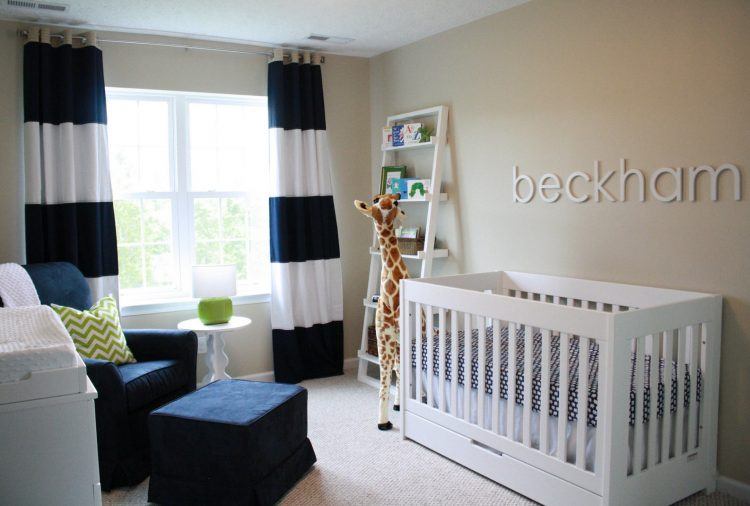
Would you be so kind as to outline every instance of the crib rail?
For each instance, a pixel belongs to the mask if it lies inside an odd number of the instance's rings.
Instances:
[[[718,349],[721,301],[717,296],[662,290],[651,293],[644,287],[626,287],[622,293],[606,282],[587,286],[585,281],[505,272],[403,281],[401,287],[402,428],[407,411],[456,432],[498,455],[508,455],[599,495],[610,495],[656,470],[687,459],[699,459],[702,470],[715,465],[715,400],[718,390]],[[665,405],[659,416],[658,384],[663,383]],[[677,391],[673,409],[671,393],[673,386]],[[456,338],[463,330],[463,342]]]

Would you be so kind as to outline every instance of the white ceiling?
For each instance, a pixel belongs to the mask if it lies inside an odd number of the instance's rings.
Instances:
[[[47,3],[62,3],[68,5],[67,13],[49,15],[8,6],[6,0],[0,0],[0,17],[42,23],[70,25],[96,29],[178,36],[273,46],[280,45],[357,56],[373,56],[512,7],[529,0],[212,0],[51,0]],[[335,44],[305,40],[311,33],[356,39],[346,44]]]

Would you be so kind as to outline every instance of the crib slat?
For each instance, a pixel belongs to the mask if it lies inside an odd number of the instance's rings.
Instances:
[[[604,303],[600,302],[596,302],[596,310],[599,311],[604,311]]]
[[[685,384],[686,335],[685,328],[681,327],[678,331],[677,356],[675,360],[677,363],[677,386],[678,386],[675,430],[674,453],[675,457],[681,456],[684,452],[684,415],[685,411],[684,406]]]
[[[523,373],[524,377],[524,391],[523,414],[523,442],[524,446],[531,447],[531,419],[532,403],[533,381],[533,330],[531,326],[527,324],[524,327],[524,369]]]
[[[541,393],[540,416],[540,451],[546,454],[548,453],[548,439],[549,417],[550,377],[550,342],[551,338],[549,330],[545,329],[541,330],[542,340],[541,369]]]
[[[463,416],[465,421],[470,422],[471,377],[472,350],[471,343],[471,315],[465,312],[464,317],[464,388],[463,411]]]
[[[450,404],[452,416],[458,417],[457,395],[458,389],[458,323],[458,314],[456,310],[451,310],[450,321],[451,319],[451,361],[452,365],[451,378],[451,399]]]
[[[632,387],[635,393],[635,416],[634,433],[632,453],[633,457],[632,462],[632,475],[638,474],[642,469],[642,460],[644,443],[643,440],[643,421],[644,375],[645,340],[643,336],[634,339],[636,346],[635,354],[636,364]]]
[[[410,310],[412,303],[408,301],[401,309],[401,314],[406,316],[405,320],[406,324],[401,327],[401,351],[404,356],[400,359],[403,363],[402,372],[400,397],[402,404],[406,404],[406,399],[411,399],[411,388],[413,381],[413,376],[410,364],[412,359],[411,336],[412,327],[410,318],[412,314]]]
[[[425,316],[427,320],[426,327],[427,353],[427,371],[426,378],[427,402],[429,407],[434,408],[434,392],[433,392],[435,383],[434,376],[434,355],[435,353],[434,348],[433,309],[431,305],[425,305]]]
[[[486,319],[483,317],[477,317],[478,339],[477,387],[477,426],[484,428],[485,426],[484,410],[485,406],[485,397],[486,377],[485,373],[486,361]]]
[[[690,376],[690,393],[688,414],[687,451],[694,449],[697,445],[697,411],[698,403],[697,399],[698,385],[697,365],[698,359],[700,331],[696,326],[692,325],[687,328]]]
[[[415,302],[415,333],[416,339],[414,364],[416,364],[415,371],[415,398],[416,402],[421,404],[423,401],[422,378],[422,342],[423,337],[422,330],[422,312],[423,310],[421,304]]]
[[[515,440],[515,426],[514,421],[516,402],[516,360],[517,344],[516,340],[517,336],[517,324],[513,322],[508,322],[508,341],[507,389],[506,412],[506,437]]]
[[[500,324],[499,320],[492,319],[492,337],[493,341],[492,348],[492,425],[492,432],[496,434],[499,433],[499,423],[500,385],[499,374],[500,366],[500,355],[501,333]]]
[[[576,425],[576,466],[581,469],[585,469],[585,458],[588,394],[588,375],[589,345],[588,338],[579,336],[578,384],[577,401],[578,413]]]
[[[700,367],[705,381],[708,377],[708,369],[707,346],[708,328],[705,323],[701,323],[699,336],[700,342]],[[699,422],[698,427],[697,447],[704,447],[703,441],[705,432],[703,430],[707,423],[706,417],[707,415],[707,410],[698,405],[698,418]],[[706,386],[704,382],[702,391],[707,392]]]
[[[652,334],[647,337],[650,349],[648,350],[650,354],[649,385],[650,396],[649,409],[649,415],[647,445],[647,469],[653,468],[657,462],[657,446],[658,442],[657,438],[658,416],[658,382],[659,360],[660,350],[658,334]]]
[[[446,336],[445,308],[439,308],[438,322],[439,330],[438,334],[439,342],[439,378],[438,376],[439,394],[438,404],[441,412],[445,412],[445,378],[446,374],[445,363],[445,334]]]
[[[567,450],[566,432],[568,416],[569,366],[569,335],[566,333],[561,333],[559,347],[560,351],[559,384],[559,405],[557,433],[557,456],[560,461],[567,462],[567,457],[566,448]]]
[[[661,423],[662,429],[661,446],[662,444],[660,462],[663,463],[670,459],[670,455],[671,441],[673,436],[672,427],[671,398],[672,368],[673,332],[670,330],[662,333],[663,344],[663,376],[662,381],[664,390],[663,411],[663,417]]]
[[[607,373],[606,365],[602,366],[601,361],[591,379],[592,382],[596,381],[598,386],[598,392],[610,392],[610,387],[609,382],[612,378]],[[596,450],[594,454],[593,470],[596,476],[603,476],[605,466],[603,452]],[[598,413],[608,413],[612,399],[606,396],[598,397],[598,405],[597,409]],[[605,430],[599,429],[595,431],[595,449],[605,448]],[[599,357],[609,357],[608,351],[608,347],[614,344],[610,341],[597,341]],[[603,419],[597,416],[597,421],[599,422]],[[597,426],[602,428],[602,425]]]

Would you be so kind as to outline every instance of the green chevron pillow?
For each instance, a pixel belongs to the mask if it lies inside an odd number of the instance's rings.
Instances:
[[[53,310],[58,314],[73,340],[78,353],[85,358],[100,359],[110,361],[116,364],[132,363],[136,361],[126,342],[120,322],[117,304],[114,298],[110,295],[103,298],[88,310],[81,311],[73,308],[51,304]]]

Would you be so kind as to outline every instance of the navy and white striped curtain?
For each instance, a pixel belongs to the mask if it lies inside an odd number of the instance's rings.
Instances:
[[[295,383],[305,379],[343,374],[343,319],[342,278],[337,227],[332,192],[325,119],[321,70],[318,59],[305,52],[302,63],[294,52],[289,63],[284,64],[282,52],[277,50],[268,69],[268,94],[271,172],[270,220],[272,281],[271,300],[274,365],[275,378],[277,382]]]
[[[26,255],[28,263],[56,261],[68,261],[76,265],[88,280],[95,300],[110,293],[117,295],[118,264],[114,213],[108,161],[106,100],[101,51],[95,45],[95,34],[88,34],[85,47],[74,47],[72,34],[67,30],[60,44],[52,45],[48,29],[31,29],[24,50],[24,131],[26,184]]]

